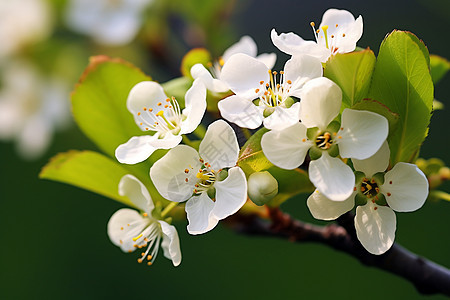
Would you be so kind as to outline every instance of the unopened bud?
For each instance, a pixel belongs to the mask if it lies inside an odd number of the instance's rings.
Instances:
[[[256,172],[250,175],[248,179],[248,196],[255,204],[260,206],[265,204],[272,199],[278,194],[278,183],[276,179],[267,171],[261,172]]]

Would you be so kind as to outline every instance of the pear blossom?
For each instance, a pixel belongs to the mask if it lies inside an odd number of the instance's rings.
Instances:
[[[28,46],[43,40],[49,36],[52,28],[52,18],[50,6],[47,0],[15,0],[13,1],[0,1],[0,59],[7,57],[16,53],[24,47]]]
[[[306,83],[301,94],[302,98],[300,116],[302,122],[281,130],[273,130],[264,134],[261,140],[262,149],[265,155],[274,165],[286,169],[293,169],[298,167],[303,163],[308,151],[312,160],[309,166],[309,176],[311,181],[321,193],[333,200],[342,201],[348,198],[353,192],[355,177],[352,169],[340,159],[335,156],[339,155],[343,158],[365,159],[373,155],[381,146],[388,134],[388,123],[385,117],[372,112],[344,109],[341,118],[341,122],[333,121],[339,114],[342,98],[342,93],[339,87],[332,81],[324,77],[320,77]]]
[[[182,135],[193,132],[197,127],[202,119],[206,109],[206,88],[199,80],[195,80],[191,88],[186,92],[185,99],[185,109],[181,109],[176,99],[167,97],[162,87],[158,83],[150,81],[144,81],[137,84],[131,89],[127,101],[127,108],[133,114],[136,124],[144,131],[150,131],[155,133],[152,135],[136,136],[129,139],[129,141],[121,145],[116,149],[115,154],[119,162],[127,164],[134,164],[146,160],[156,149],[169,149],[174,147],[180,143],[182,139]]]
[[[191,74],[194,79],[200,78],[209,90],[216,93],[223,93],[228,91],[229,89],[228,85],[221,79],[221,69],[231,56],[238,53],[246,54],[256,59],[267,66],[267,68],[272,68],[276,61],[276,53],[264,53],[257,56],[257,46],[253,39],[249,36],[243,36],[239,41],[227,49],[219,59],[219,60],[209,65],[207,70],[202,64],[195,64],[191,69]]]
[[[135,177],[131,175],[126,175],[120,180],[119,187],[119,195],[128,197],[132,204],[142,212],[139,212],[133,209],[123,208],[114,213],[111,217],[108,223],[107,228],[108,235],[112,243],[120,247],[123,252],[132,252],[137,249],[145,248],[138,260],[139,264],[147,260],[147,265],[152,265],[157,256],[160,246],[162,247],[165,257],[171,260],[174,266],[178,266],[181,262],[181,253],[179,239],[176,228],[168,223],[153,216],[154,204],[146,187]]]
[[[142,24],[142,12],[154,0],[98,0],[94,1],[88,0],[70,0],[66,9],[66,22],[69,27],[77,32],[91,36],[97,42],[105,45],[118,46],[127,44],[133,40]]]
[[[317,190],[307,199],[307,204],[313,216],[318,219],[325,220],[333,220],[352,209],[356,203],[358,204],[354,221],[358,239],[367,251],[377,255],[382,254],[391,248],[395,238],[396,224],[396,216],[394,212],[410,212],[419,209],[424,203],[428,195],[428,180],[421,170],[415,165],[402,162],[397,163],[391,170],[385,172],[389,164],[390,151],[386,141],[379,150],[379,151],[369,158],[364,160],[351,159],[359,177],[351,196],[343,201],[334,201],[328,198]]]
[[[274,45],[280,50],[290,55],[307,54],[316,57],[325,63],[331,55],[338,53],[347,53],[355,50],[357,41],[361,38],[363,31],[363,21],[361,15],[355,20],[354,16],[349,12],[345,10],[332,9],[328,9],[322,17],[322,21],[316,31],[315,22],[310,22],[315,36],[315,41],[306,41],[299,36],[292,32],[286,33],[278,34],[276,30],[272,29],[271,34],[271,38]]]
[[[208,128],[204,138],[200,144],[198,153],[194,148],[184,145],[179,145],[171,150],[151,167],[150,176],[158,192],[165,198],[175,202],[182,202],[187,200],[185,208],[189,222],[187,229],[190,234],[201,234],[211,230],[217,225],[219,221],[237,212],[245,204],[247,197],[247,184],[244,172],[236,166],[239,150],[236,136],[232,128],[224,120],[218,120],[211,124]]]
[[[70,91],[69,85],[60,79],[53,76],[44,76],[31,64],[24,60],[11,59],[1,65],[2,71],[0,81],[2,85],[0,91],[0,140],[15,142],[18,154],[23,158],[30,160],[35,159],[43,155],[50,145],[54,132],[67,128],[70,124],[71,118],[68,98]]]
[[[256,59],[244,54],[234,54],[225,64],[222,70],[221,78],[235,94],[226,98],[218,103],[218,107],[222,116],[229,121],[235,123],[241,127],[255,129],[263,123],[266,128],[273,129],[282,129],[298,122],[300,110],[300,103],[294,101],[293,97],[300,98],[302,89],[305,83],[314,78],[322,76],[322,66],[319,60],[310,56],[297,56],[287,61],[283,71],[278,72],[270,70],[267,66]]]

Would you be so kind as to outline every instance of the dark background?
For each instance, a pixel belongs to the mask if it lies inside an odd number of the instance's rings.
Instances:
[[[96,149],[76,128],[56,136],[53,146],[45,157],[35,162],[20,161],[10,143],[0,143],[0,299],[115,299],[123,298],[174,299],[178,298],[193,299],[326,299],[418,299],[422,298],[410,283],[398,277],[362,265],[353,258],[321,245],[311,244],[294,244],[284,240],[241,236],[220,225],[215,230],[200,236],[189,236],[185,229],[186,223],[175,223],[180,235],[183,258],[181,265],[175,269],[161,254],[152,268],[136,263],[137,254],[124,254],[108,240],[106,225],[111,215],[123,205],[92,193],[59,183],[39,180],[37,176],[41,168],[53,154],[71,149]],[[384,36],[394,29],[410,30],[424,41],[431,53],[450,58],[448,31],[450,27],[450,12],[449,1],[323,1],[255,0],[243,3],[238,2],[229,24],[235,32],[235,42],[244,34],[252,35],[259,47],[259,52],[280,52],[270,43],[270,30],[274,27],[280,32],[293,31],[306,39],[313,39],[309,21],[320,23],[323,12],[331,7],[348,9],[356,16],[362,14],[364,21],[364,33],[358,45],[362,47],[368,46],[376,52]],[[410,250],[445,266],[450,267],[449,219],[450,203],[442,201],[437,203],[427,202],[422,209],[413,213],[397,213],[396,241]],[[439,157],[449,164],[448,147],[449,109],[435,112],[432,119],[429,136],[423,146],[421,156],[425,158]],[[289,200],[282,208],[302,220],[313,222],[305,203],[306,195]],[[450,75],[436,87],[435,97],[447,105],[450,93]],[[280,54],[277,65],[281,69],[286,57]],[[435,296],[428,299],[442,299],[445,297]],[[123,57],[132,61],[133,57]]]

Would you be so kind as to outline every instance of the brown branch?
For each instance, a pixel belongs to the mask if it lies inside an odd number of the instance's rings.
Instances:
[[[338,224],[331,224],[327,226],[319,226],[301,222],[275,208],[269,210],[269,215],[272,223],[266,221],[255,215],[236,215],[229,220],[228,224],[235,230],[240,233],[251,235],[267,236],[287,239],[294,242],[315,242],[327,245],[335,249],[346,253],[356,258],[365,265],[381,269],[399,276],[411,282],[421,294],[436,294],[441,293],[450,297],[450,270],[415,254],[395,243],[387,252],[382,255],[373,255],[367,252],[362,246],[357,239],[353,223],[353,215],[348,213],[338,219]]]

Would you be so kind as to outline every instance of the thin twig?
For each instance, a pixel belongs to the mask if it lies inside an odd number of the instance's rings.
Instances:
[[[325,226],[319,226],[301,222],[284,213],[277,208],[273,208],[268,212],[272,222],[262,219],[256,215],[236,215],[229,220],[228,224],[235,230],[240,233],[251,235],[267,236],[287,239],[294,242],[315,242],[327,245],[335,249],[346,253],[356,258],[365,265],[381,269],[399,276],[411,282],[421,294],[436,294],[441,293],[450,297],[450,270],[415,254],[395,243],[387,252],[382,255],[373,255],[367,252],[362,246],[357,239],[353,223],[353,215],[347,214],[338,219],[338,224],[332,224]]]

